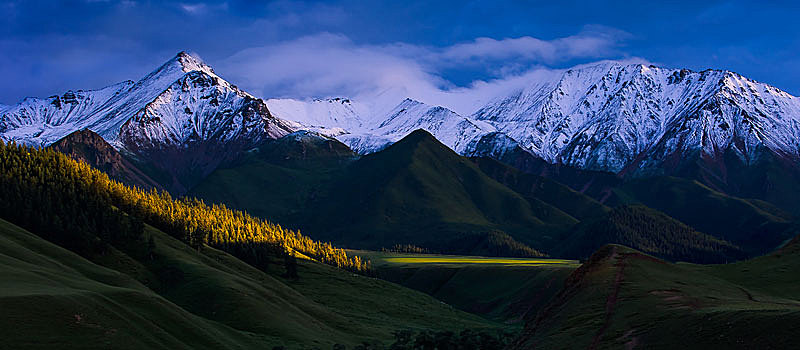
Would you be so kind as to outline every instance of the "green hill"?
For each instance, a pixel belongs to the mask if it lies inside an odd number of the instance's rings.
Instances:
[[[374,248],[387,247],[397,244],[411,244],[435,250],[461,254],[472,253],[472,242],[482,240],[473,238],[489,235],[495,232],[512,237],[516,241],[540,251],[551,244],[552,238],[578,221],[557,208],[542,202],[533,205],[517,193],[485,175],[474,163],[450,150],[425,131],[418,130],[382,151],[365,156],[349,166],[343,175],[334,182],[328,197],[316,202],[312,210],[316,225],[310,228],[317,237],[360,248]],[[510,248],[503,256],[515,250]]]
[[[355,160],[356,156],[347,146],[335,140],[308,133],[298,133],[276,140],[268,141],[256,149],[244,155],[233,165],[217,169],[198,185],[190,191],[189,196],[201,198],[210,203],[223,203],[237,209],[245,210],[256,216],[270,218],[289,226],[300,227],[308,220],[307,207],[314,201],[325,196],[334,177],[339,176],[345,166]]]
[[[581,221],[600,217],[611,209],[594,199],[548,178],[523,172],[491,158],[481,157],[472,159],[485,174],[520,194],[532,203],[545,202],[550,204]]]
[[[631,249],[615,245],[609,245],[602,248],[568,278],[564,289],[540,312],[528,314],[524,334],[512,348],[519,349],[589,348],[704,349],[778,349],[794,348],[800,339],[796,326],[800,318],[800,299],[797,294],[771,293],[768,288],[758,287],[756,280],[740,284],[743,278],[731,278],[727,266],[756,269],[763,266],[764,278],[770,280],[777,278],[762,258],[731,265],[700,266],[668,263]],[[790,259],[796,263],[796,250]]]
[[[0,220],[0,275],[3,282],[0,292],[0,306],[4,313],[0,321],[0,334],[5,348],[50,348],[75,349],[110,348],[127,349],[159,348],[168,349],[243,349],[265,344],[270,341],[190,313],[155,293],[128,275],[97,265],[75,254],[42,239],[4,220]]]

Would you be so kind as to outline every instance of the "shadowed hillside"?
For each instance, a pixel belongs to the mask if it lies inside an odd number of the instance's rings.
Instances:
[[[745,276],[733,277],[730,266],[766,272],[763,278],[780,281],[780,271],[772,272],[777,264],[787,263],[796,269],[796,252],[777,252],[781,257],[759,258],[731,265],[700,266],[668,263],[637,251],[617,245],[609,245],[601,248],[581,267],[568,278],[562,291],[541,312],[528,314],[525,331],[512,349],[582,348],[675,349],[791,349],[800,339],[795,326],[800,319],[800,296],[793,292],[774,292],[754,281],[745,281]],[[792,285],[797,285],[797,278],[793,277]]]

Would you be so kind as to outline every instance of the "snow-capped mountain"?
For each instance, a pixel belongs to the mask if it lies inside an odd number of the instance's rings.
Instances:
[[[467,152],[470,142],[488,133],[495,131],[493,126],[485,122],[471,120],[441,106],[431,106],[415,100],[405,99],[388,114],[387,118],[371,130],[372,134],[383,136],[393,142],[398,140],[418,129],[426,130],[443,143],[459,153]]]
[[[272,116],[264,101],[245,92],[216,75],[212,69],[196,56],[182,52],[137,82],[127,81],[101,89],[71,91],[44,99],[29,98],[3,111],[0,117],[0,139],[38,146],[48,146],[77,130],[88,129],[98,134],[117,149],[151,165],[163,178],[164,186],[178,193],[183,193],[196,182],[225,162],[234,159],[243,151],[259,144],[265,140],[280,137],[294,131],[291,123]]]
[[[0,137],[32,145],[48,145],[76,130],[89,129],[97,133],[117,148],[133,151],[156,147],[184,147],[193,142],[210,140],[254,143],[264,138],[272,138],[284,135],[292,131],[288,123],[273,117],[263,101],[244,92],[217,76],[212,69],[195,56],[182,52],[137,82],[127,81],[98,90],[84,91],[69,91],[60,96],[52,96],[45,99],[29,98],[3,112],[0,122]]]
[[[711,70],[700,72],[660,68],[652,66],[607,63],[564,72],[558,81],[540,82],[506,97],[499,98],[474,113],[471,118],[488,122],[538,156],[552,163],[562,163],[580,168],[617,172],[635,162],[642,168],[659,166],[668,158],[700,152],[712,156],[731,149],[746,163],[753,160],[760,145],[780,155],[800,159],[800,99],[768,85],[750,80],[731,72]]]
[[[709,70],[699,72],[642,65],[606,62],[569,69],[552,79],[533,80],[524,88],[496,98],[469,116],[462,116],[444,107],[436,107],[408,99],[382,115],[369,114],[369,108],[356,108],[346,99],[305,102],[293,100],[269,100],[270,107],[279,117],[299,122],[295,127],[318,131],[337,138],[360,153],[375,152],[418,128],[429,131],[442,142],[461,154],[498,156],[506,150],[520,148],[550,163],[567,165],[583,169],[617,172],[662,167],[665,161],[684,158],[690,155],[713,159],[730,150],[746,165],[757,158],[761,149],[768,149],[783,157],[800,160],[800,99],[768,85],[750,80],[729,71]]]
[[[123,92],[128,90],[134,84],[131,80],[120,83],[97,90],[87,90],[68,91],[61,95],[57,95],[46,98],[27,98],[15,106],[10,106],[4,111],[0,120],[0,137],[7,141],[14,141],[30,145],[45,146],[51,144],[76,130],[85,129],[91,129],[108,136],[115,120],[103,120],[91,117],[113,98]]]

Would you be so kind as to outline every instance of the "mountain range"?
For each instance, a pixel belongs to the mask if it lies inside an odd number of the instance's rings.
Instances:
[[[710,246],[734,244],[723,259],[769,251],[785,237],[792,215],[800,213],[794,194],[800,195],[800,99],[779,90],[726,71],[696,72],[608,62],[568,69],[556,79],[533,81],[523,89],[494,99],[468,116],[407,98],[392,104],[338,98],[307,100],[256,98],[221,78],[196,55],[182,52],[137,82],[127,81],[98,90],[79,90],[45,98],[28,98],[14,106],[5,106],[0,119],[0,136],[3,140],[38,146],[50,146],[104,170],[116,179],[144,188],[163,188],[179,195],[187,194],[229,205],[316,232],[318,237],[374,249],[393,244],[417,244],[452,252],[479,253],[481,245],[498,254],[541,254],[562,251],[560,236],[582,221],[585,228],[616,206],[642,204],[661,211],[703,234],[725,240]],[[677,193],[732,197],[724,206],[754,220],[732,228],[711,208],[705,212],[715,218],[710,225],[681,209],[688,206]],[[556,181],[548,187],[569,186],[555,192],[533,191],[519,183],[541,183],[545,177]],[[509,183],[509,171],[486,161],[490,158],[537,177],[532,180],[517,176]],[[655,179],[663,190],[655,200],[647,186],[636,186],[636,179]],[[603,209],[586,212],[570,207],[594,201]],[[399,233],[438,233],[427,240]],[[655,219],[659,214],[640,210],[635,217]],[[472,248],[458,247],[446,242],[470,242]],[[774,233],[766,239],[757,238],[757,231]],[[347,201],[338,200],[343,193],[352,193]],[[449,197],[462,199],[442,206]],[[364,209],[381,211],[364,216]],[[720,201],[705,201],[718,208]],[[592,253],[592,245],[579,254]]]
[[[561,164],[581,169],[630,173],[661,172],[687,159],[699,159],[708,164],[716,163],[729,153],[744,164],[752,164],[769,155],[792,162],[800,160],[800,99],[771,86],[751,80],[729,71],[709,70],[697,72],[636,64],[630,65],[608,62],[567,69],[558,78],[533,81],[525,88],[497,97],[465,117],[449,109],[409,99],[397,101],[394,107],[375,107],[373,103],[342,98],[305,100],[279,99],[261,100],[250,95],[216,75],[212,69],[196,56],[183,52],[137,82],[127,81],[97,90],[79,90],[44,98],[28,98],[16,105],[5,107],[0,124],[1,138],[36,145],[48,145],[76,130],[87,128],[99,134],[116,148],[136,154],[146,153],[165,148],[198,147],[205,143],[237,144],[239,148],[247,148],[266,138],[274,138],[299,130],[309,130],[340,139],[360,155],[377,151],[417,129],[425,129],[458,154],[501,153],[516,146],[551,164]]]

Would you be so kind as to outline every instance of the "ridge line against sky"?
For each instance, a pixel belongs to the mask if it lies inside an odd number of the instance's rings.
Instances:
[[[754,3],[739,1],[684,2],[633,4],[626,2],[572,2],[568,7],[546,2],[501,2],[483,1],[451,2],[273,1],[264,3],[245,1],[152,1],[76,0],[72,1],[0,1],[0,15],[5,18],[0,28],[0,103],[13,105],[25,97],[45,97],[72,89],[95,89],[125,80],[137,80],[182,49],[198,53],[218,74],[261,98],[282,97],[302,98],[338,96],[354,97],[365,92],[386,89],[408,90],[419,96],[450,90],[479,89],[508,89],[554,69],[605,60],[649,63],[672,68],[727,69],[800,96],[800,31],[793,23],[800,13],[795,2]]]

